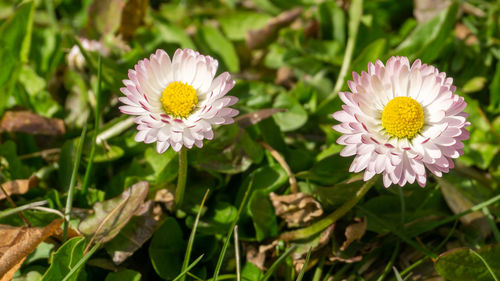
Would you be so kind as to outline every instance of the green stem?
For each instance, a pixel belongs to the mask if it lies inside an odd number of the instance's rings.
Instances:
[[[64,219],[63,232],[63,242],[65,242],[67,238],[68,227],[69,223],[75,189],[76,180],[78,172],[78,168],[80,163],[83,145],[87,130],[87,124],[86,122],[82,132],[79,141],[75,150],[75,159],[71,176],[70,183],[68,191],[68,195],[66,203]]]
[[[179,152],[178,157],[179,155],[179,161],[178,180],[176,189],[175,194],[175,201],[176,209],[180,208],[182,204],[185,190],[187,174],[187,152],[185,148],[182,148]]]
[[[345,51],[341,68],[338,76],[333,90],[327,98],[321,102],[320,107],[321,109],[328,104],[337,97],[338,92],[340,91],[345,80],[347,73],[350,68],[353,54],[355,46],[363,10],[363,0],[356,0],[351,3],[349,11],[349,24],[348,29],[349,35]]]
[[[345,203],[340,207],[326,217],[308,227],[293,231],[283,233],[279,238],[286,241],[303,239],[309,237],[322,231],[327,227],[331,225],[343,216],[357,204],[362,197],[366,194],[380,176],[375,176],[365,183],[350,200]]]
[[[92,144],[87,166],[83,182],[81,196],[81,200],[84,201],[87,192],[90,176],[91,171],[96,150],[96,141],[98,133],[99,128],[100,116],[99,111],[100,113],[100,100],[102,73],[102,59],[99,55],[98,61],[98,65],[96,99],[96,104],[94,114],[94,130],[92,136]]]

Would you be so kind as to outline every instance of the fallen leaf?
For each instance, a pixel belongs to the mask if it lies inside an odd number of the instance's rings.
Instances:
[[[279,112],[283,112],[287,110],[283,109],[277,108],[265,108],[267,109],[262,109],[257,111],[241,115],[235,118],[236,123],[242,128],[246,128],[258,123],[261,121],[270,117],[274,114]]]
[[[12,279],[15,274],[19,269],[23,263],[25,261],[26,257],[24,257],[15,265],[7,272],[0,278],[0,281],[8,281],[12,280]]]
[[[424,22],[432,18],[451,5],[452,1],[450,0],[414,0],[414,8],[413,13],[418,22]]]
[[[167,210],[172,211],[175,204],[175,197],[173,193],[168,189],[164,188],[157,191],[154,198],[155,203],[156,202],[163,203]]]
[[[273,18],[269,20],[267,24],[263,28],[256,30],[249,30],[246,35],[246,41],[247,45],[250,50],[262,48],[268,45],[278,34],[278,30],[290,24],[299,17],[302,12],[302,8],[300,7],[291,10],[285,11]]]
[[[98,32],[99,34],[104,35],[113,34],[120,26],[121,19],[123,10],[126,4],[126,0],[94,0],[89,7],[88,13],[89,17],[88,24],[90,28]]]
[[[457,23],[455,26],[455,33],[457,38],[461,40],[465,40],[465,44],[471,46],[469,45],[474,45],[478,43],[478,39],[477,38],[465,24],[461,23]]]
[[[0,276],[4,276],[4,274],[11,273],[12,268],[18,267],[27,256],[35,250],[40,243],[53,234],[55,230],[59,228],[63,221],[62,219],[55,220],[45,227],[15,227],[7,225],[0,225],[0,237],[3,237],[0,241]]]
[[[144,19],[147,9],[149,6],[149,0],[129,0],[126,4],[122,11],[120,29],[119,27],[118,33],[122,35],[124,40],[130,40],[134,34],[136,29],[143,24]]]
[[[31,112],[27,111],[6,111],[0,122],[0,131],[12,132],[19,133],[25,133],[35,135],[56,136],[65,135],[65,127],[63,119],[53,118],[47,118]]]
[[[346,249],[353,241],[358,240],[362,238],[366,231],[367,225],[366,219],[355,218],[355,223],[351,224],[347,227],[345,231],[345,235],[346,239],[340,248],[341,251],[345,251]]]
[[[124,191],[121,195],[108,200],[96,203],[93,207],[94,213],[81,222],[78,227],[81,232],[88,236],[92,236],[92,240],[96,242],[106,242],[114,238],[136,213],[142,205],[149,191],[149,185],[146,181],[142,181],[133,185],[128,189]]]
[[[269,244],[257,245],[253,244],[249,244],[246,251],[246,259],[253,264],[258,267],[261,271],[265,271],[272,262],[272,259],[276,257],[276,253],[275,249],[278,244],[278,240],[274,240]]]
[[[275,214],[285,220],[289,228],[290,227],[298,227],[306,225],[316,218],[321,216],[323,212],[321,205],[310,195],[303,193],[299,193],[287,195],[278,195],[272,192],[269,196],[275,210]]]
[[[277,71],[275,80],[275,84],[284,86],[288,89],[291,89],[294,85],[297,79],[295,77],[293,69],[289,67],[280,67]]]
[[[150,239],[158,223],[153,216],[153,208],[154,204],[152,200],[142,204],[140,209],[136,212],[136,216],[132,217],[131,219],[115,238],[105,245],[106,251],[111,255],[113,262],[117,265],[119,265],[129,257],[143,245],[146,241]]]
[[[7,195],[18,194],[22,194],[26,193],[30,189],[38,185],[38,181],[39,181],[38,177],[32,175],[29,179],[17,180],[6,182],[2,184],[2,188],[9,194]],[[0,200],[5,199],[6,197],[5,193],[2,191],[0,191]]]

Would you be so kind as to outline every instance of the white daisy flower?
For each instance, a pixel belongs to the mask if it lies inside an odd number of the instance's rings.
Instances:
[[[135,140],[139,142],[151,143],[156,142],[158,153],[164,153],[170,146],[177,152],[183,147],[191,148],[195,145],[202,148],[203,139],[213,139],[212,125],[229,124],[234,122],[233,117],[237,115],[238,111],[228,107],[238,102],[236,97],[226,95],[233,87],[235,83],[229,73],[225,72],[214,78],[218,65],[217,60],[189,49],[182,50],[178,49],[171,60],[167,53],[162,50],[158,50],[147,59],[140,60],[128,74],[129,80],[124,80],[125,87],[120,89],[125,96],[118,99],[125,105],[120,106],[120,111],[125,114],[136,115],[135,121],[138,131]]]
[[[346,146],[339,154],[345,157],[355,155],[349,171],[358,172],[365,170],[364,177],[365,182],[376,174],[383,174],[383,182],[386,187],[392,184],[403,186],[416,180],[420,186],[424,187],[426,183],[426,168],[436,176],[440,176],[454,167],[453,159],[463,154],[463,141],[469,138],[469,132],[464,128],[471,124],[465,118],[469,115],[463,111],[466,106],[464,98],[454,94],[456,87],[452,85],[452,78],[446,77],[446,73],[438,71],[435,67],[423,64],[417,59],[411,66],[407,57],[391,57],[385,66],[381,61],[368,65],[368,73],[364,72],[360,75],[353,73],[353,81],[347,81],[351,92],[340,92],[339,96],[345,104],[341,106],[344,110],[334,113],[333,117],[342,123],[333,127],[337,131],[344,134],[336,142]]]

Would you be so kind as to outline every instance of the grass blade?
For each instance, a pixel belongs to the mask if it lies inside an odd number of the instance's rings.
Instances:
[[[100,246],[102,244],[98,243],[100,244],[96,244],[91,250],[87,252],[83,258],[72,268],[71,268],[70,272],[66,275],[62,281],[66,281],[85,264],[85,263],[93,254]]]
[[[184,272],[188,267],[191,253],[197,228],[201,214],[202,211],[206,200],[210,190],[208,188],[203,198],[198,211],[188,242],[186,252],[181,270],[181,272]],[[182,281],[186,279],[184,274],[180,280]]]
[[[92,140],[90,153],[83,182],[81,194],[80,200],[81,198],[82,203],[85,202],[85,197],[87,192],[90,176],[91,171],[96,150],[96,141],[99,130],[100,114],[101,85],[102,83],[102,59],[99,55],[98,62],[97,79],[96,102],[94,114],[94,130],[92,136]]]
[[[249,184],[240,205],[236,216],[232,223],[229,231],[227,235],[217,263],[213,278],[214,281],[217,281],[224,257],[227,250],[232,233],[233,230],[236,225],[237,221],[238,221],[243,208],[246,204],[251,188],[253,184],[253,180],[250,180]]]
[[[297,277],[296,281],[301,281],[305,273],[307,266],[308,265],[312,250],[312,246],[311,248],[309,248],[305,261],[305,262],[299,273],[298,277]]]
[[[68,191],[68,195],[66,203],[65,212],[65,218],[63,228],[63,242],[65,242],[67,238],[68,227],[69,223],[75,189],[76,180],[78,172],[78,168],[80,163],[82,152],[83,145],[85,138],[87,130],[87,123],[86,121],[80,137],[79,141],[75,150],[75,159],[71,176],[70,183]]]
[[[278,259],[274,262],[266,273],[261,280],[261,281],[265,281],[269,279],[273,273],[276,268],[294,251],[297,246],[298,245],[293,245],[287,249]]]
[[[173,281],[176,281],[180,279],[181,278],[185,278],[185,276],[189,271],[190,270],[202,259],[204,255],[203,254],[200,256],[194,261],[177,276]]]

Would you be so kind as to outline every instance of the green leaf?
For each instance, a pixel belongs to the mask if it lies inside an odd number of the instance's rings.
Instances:
[[[93,160],[94,163],[102,163],[111,162],[119,159],[123,156],[124,152],[124,151],[120,146],[112,145],[107,145],[107,147],[101,146],[103,145],[97,145],[95,154],[96,153]],[[87,157],[86,161],[90,160]]]
[[[133,185],[119,196],[105,201],[96,203],[93,207],[94,213],[81,222],[78,227],[81,232],[88,236],[92,236],[96,242],[105,242],[110,240],[115,237],[142,205],[149,191],[149,186],[147,182],[143,181]]]
[[[249,214],[251,215],[252,219],[256,232],[256,237],[259,242],[269,237],[276,236],[278,233],[278,228],[277,219],[275,214],[274,209],[270,200],[267,192],[260,190],[253,192],[250,198],[248,206]]]
[[[307,113],[299,102],[292,95],[285,93],[281,93],[276,99],[273,105],[274,108],[282,108],[288,110],[284,112],[279,112],[273,115],[273,117],[280,128],[284,132],[292,131],[297,129],[303,126],[307,121],[308,117]]]
[[[443,277],[450,280],[458,281],[475,280],[480,281],[493,280],[493,277],[479,257],[473,253],[471,249],[465,248],[458,248],[446,252],[440,255],[434,263],[436,271]],[[490,245],[477,250],[477,254],[481,256],[489,266],[497,277],[500,276],[500,244],[496,244],[494,245]]]
[[[269,15],[261,13],[246,11],[239,11],[235,13],[223,16],[219,18],[219,22],[223,31],[227,37],[231,40],[238,41],[243,41],[246,39],[246,35],[249,30],[259,29],[265,26],[267,22],[271,17]]]
[[[133,270],[125,269],[126,270],[121,270],[123,271],[109,273],[106,277],[105,281],[140,281],[141,279],[141,275],[140,273]]]
[[[360,73],[367,68],[368,63],[371,62],[375,63],[376,60],[382,58],[384,54],[386,49],[387,41],[384,37],[373,42],[364,48],[361,52],[354,60],[352,64],[352,71]]]
[[[5,89],[4,87],[10,79],[10,85],[13,85],[17,79],[16,74],[17,73],[16,66],[27,62],[30,48],[32,24],[35,6],[32,1],[27,1],[22,3],[11,18],[4,22],[0,27],[0,60],[2,63],[2,70],[0,73],[0,89],[3,93],[3,95],[0,99],[0,113],[3,111],[9,97],[10,89]]]
[[[59,281],[63,279],[79,261],[83,258],[84,254],[85,245],[86,245],[84,237],[76,237],[69,240],[60,247],[52,256],[50,260],[50,265],[49,267],[43,276],[42,281]],[[72,275],[72,277],[68,280],[76,281],[78,277],[78,273]]]
[[[494,73],[493,80],[490,85],[490,104],[488,109],[494,112],[500,112],[500,94],[499,96],[500,90],[500,62],[498,62],[496,66],[495,75]]]
[[[195,49],[195,45],[191,39],[182,28],[174,24],[168,23],[158,20],[157,22],[157,26],[159,33],[160,37],[166,42],[173,42],[179,44],[182,48],[186,48]]]
[[[206,25],[202,25],[199,30],[198,35],[199,40],[201,41],[199,45],[203,48],[207,48],[210,53],[214,53],[220,59],[229,72],[239,72],[240,68],[238,56],[235,49],[233,45],[217,28],[210,26]]]
[[[145,150],[144,158],[154,171],[153,175],[157,183],[165,183],[169,182],[173,180],[177,177],[179,163],[178,158],[178,154],[171,149],[162,154],[157,153],[157,151],[153,148],[150,147]]]
[[[333,40],[344,46],[346,38],[346,21],[345,12],[333,1],[328,1],[320,4],[318,8],[318,16],[320,25],[321,33],[321,38],[324,40]]]
[[[4,143],[0,145],[0,159],[4,158],[8,163],[7,169],[1,172],[7,175],[7,179],[11,180],[16,179],[23,179],[28,178],[31,174],[30,169],[22,163],[17,154],[17,146],[15,142],[9,140]]]
[[[170,280],[176,277],[180,272],[182,264],[186,243],[183,238],[183,234],[181,229],[175,218],[168,217],[161,226],[154,234],[149,247],[149,256],[153,266],[158,275],[163,279]]]
[[[418,25],[414,31],[396,48],[395,53],[398,55],[407,56],[412,60],[418,58],[427,63],[431,62],[438,58],[447,40],[450,36],[454,36],[452,31],[455,25],[456,17],[458,10],[458,2],[454,2],[448,8],[440,13],[432,19]]]

